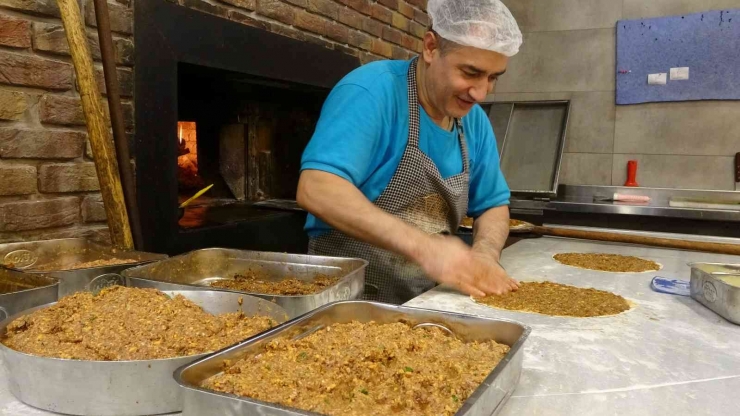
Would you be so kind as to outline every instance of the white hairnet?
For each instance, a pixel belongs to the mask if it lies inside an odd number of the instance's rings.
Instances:
[[[511,57],[518,52],[523,40],[521,32],[515,19],[507,7],[499,0],[428,0],[428,12],[432,22],[433,29],[444,39],[463,45],[496,52]]]

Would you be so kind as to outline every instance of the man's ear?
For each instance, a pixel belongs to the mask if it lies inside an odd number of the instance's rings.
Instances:
[[[440,53],[439,45],[439,41],[436,34],[431,31],[427,31],[424,36],[422,40],[422,44],[423,48],[422,53],[422,57],[427,64],[431,63],[432,59],[435,55]]]

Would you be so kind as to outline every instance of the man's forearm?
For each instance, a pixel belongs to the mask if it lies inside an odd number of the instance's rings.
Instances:
[[[509,210],[508,206],[500,206],[502,207],[491,208],[475,220],[474,227],[474,241],[473,246],[474,250],[480,253],[493,256],[498,259],[507,239],[509,232]]]
[[[401,255],[416,262],[425,240],[429,238],[425,233],[377,207],[366,198],[364,194],[351,183],[336,175],[318,170],[307,170],[302,172],[298,188],[297,198],[299,205],[334,228],[353,238]]]
[[[299,205],[334,228],[353,238],[401,255],[420,266],[427,277],[439,283],[448,284],[470,295],[482,297],[488,294],[502,294],[516,289],[516,284],[495,261],[489,261],[493,256],[481,258],[459,239],[452,236],[430,235],[379,208],[367,199],[364,194],[351,183],[336,175],[316,170],[304,170],[301,175],[298,188],[297,199]],[[496,259],[507,235],[500,236],[501,230],[508,234],[508,207],[506,212],[489,214],[480,223],[476,222],[476,233],[480,235],[478,244],[481,248],[489,245],[495,249]],[[495,220],[497,215],[505,215],[505,221]],[[506,222],[506,227],[502,229],[498,222]]]

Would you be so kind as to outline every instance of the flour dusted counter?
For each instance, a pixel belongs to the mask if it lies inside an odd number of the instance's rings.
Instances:
[[[690,277],[689,262],[740,263],[740,257],[553,238],[540,238],[521,241],[503,251],[502,262],[509,274],[521,281],[546,280],[569,285],[606,290],[623,296],[633,304],[632,309],[619,315],[594,318],[554,317],[493,309],[474,303],[470,298],[443,288],[434,289],[410,301],[405,305],[515,320],[531,327],[532,331],[526,344],[522,376],[517,388],[499,415],[734,415],[740,407],[740,327],[730,323],[691,298],[657,293],[650,289],[650,281],[655,275],[686,280]],[[609,273],[573,268],[558,263],[551,258],[554,254],[566,252],[609,253],[636,256],[656,261],[664,267],[658,272],[634,273]],[[738,242],[723,238],[724,242]]]

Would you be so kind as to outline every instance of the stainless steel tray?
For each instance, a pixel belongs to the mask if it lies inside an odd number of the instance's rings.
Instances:
[[[209,354],[204,354],[167,359],[127,361],[87,361],[40,357],[19,352],[0,344],[0,348],[9,381],[9,389],[18,400],[37,408],[65,414],[98,416],[117,415],[149,415],[176,412],[182,409],[182,392],[171,375],[179,367]],[[288,317],[282,308],[262,299],[235,293],[211,291],[171,291],[166,293],[172,296],[181,294],[213,314],[241,311],[248,315],[269,316],[283,323]],[[0,333],[4,334],[7,326],[12,320],[36,310],[53,305],[47,304],[23,312],[0,322]]]
[[[46,273],[60,280],[59,295],[61,297],[80,291],[94,291],[106,286],[115,284],[124,285],[125,282],[115,275],[128,268],[167,258],[167,255],[133,251],[122,251],[94,243],[82,238],[70,238],[51,240],[4,244],[0,245],[0,263],[6,268],[22,271],[26,273]],[[134,260],[133,263],[78,269],[70,269],[80,263],[98,260],[110,260],[112,259]]]
[[[540,197],[546,196],[555,197],[557,192],[570,114],[571,105],[569,100],[557,100],[553,101],[533,101],[499,102],[484,104],[484,108],[490,108],[488,112],[494,128],[496,136],[501,142],[500,155],[500,166],[513,195]]]
[[[342,276],[337,283],[321,292],[309,295],[290,296],[245,292],[274,302],[284,308],[291,318],[296,317],[329,303],[336,301],[357,299],[363,294],[365,270],[368,264],[366,260],[280,253],[237,250],[217,248],[211,248],[191,252],[152,264],[128,269],[123,272],[127,286],[156,288],[162,290],[186,290],[201,289],[231,291],[230,290],[210,287],[211,282],[224,279],[232,279],[235,274],[248,271],[259,271],[268,278],[278,281],[290,276],[303,280],[311,280],[320,274],[331,276]]]
[[[690,296],[708,308],[734,324],[740,325],[740,287],[731,285],[720,279],[725,276],[740,276],[740,265],[735,265],[716,263],[691,263]]]
[[[511,350],[459,409],[456,416],[487,416],[497,414],[513,392],[521,375],[523,352],[522,346],[530,333],[530,328],[512,321],[362,301],[349,301],[330,304],[255,337],[246,342],[184,366],[173,375],[184,391],[184,403],[183,416],[197,416],[212,414],[235,416],[258,415],[316,415],[308,412],[251,399],[204,389],[199,387],[204,380],[223,371],[224,360],[235,361],[261,350],[266,343],[274,339],[284,337],[291,338],[326,325],[353,321],[387,323],[403,320],[413,325],[431,323],[445,326],[464,341],[477,341],[493,340],[510,346]]]
[[[0,268],[0,321],[6,319],[7,317],[30,308],[57,301],[58,297],[59,281],[52,277],[42,274],[27,274],[15,271]]]

